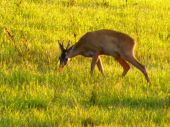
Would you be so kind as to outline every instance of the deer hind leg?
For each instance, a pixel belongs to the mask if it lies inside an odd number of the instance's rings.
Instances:
[[[98,57],[97,63],[96,63],[98,68],[100,72],[104,75],[104,72],[101,60],[99,56]]]
[[[135,59],[133,55],[129,54],[131,55],[123,55],[122,57],[133,65],[137,68],[144,74],[145,78],[147,81],[148,82],[150,82],[150,80],[147,73],[145,66],[141,64]]]
[[[123,71],[122,76],[123,77],[126,75],[130,68],[129,64],[123,59],[120,57],[116,58],[116,61],[123,67]]]

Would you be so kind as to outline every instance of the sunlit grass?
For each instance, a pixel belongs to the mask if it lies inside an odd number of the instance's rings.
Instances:
[[[170,126],[170,53],[170,25],[169,21],[170,17],[170,2],[167,0],[162,1],[158,0],[126,0],[61,0],[57,1],[53,0],[29,0],[25,1],[9,0],[2,0],[0,3],[0,127],[11,127],[16,126],[21,127],[26,126],[30,127],[69,126],[164,126]],[[67,67],[61,72],[58,71],[58,57],[60,53],[58,46],[58,40],[63,41],[66,45],[69,39],[73,45],[85,32],[104,28],[111,29],[127,33],[136,40],[136,44],[134,53],[136,57],[142,64],[146,65],[152,83],[148,84],[141,72],[132,66],[130,70],[125,78],[121,78],[122,69],[118,63],[111,57],[101,56],[105,73],[105,77],[102,76],[96,68],[94,75],[89,75],[91,59],[79,56],[72,59]],[[73,37],[76,33],[76,38]]]

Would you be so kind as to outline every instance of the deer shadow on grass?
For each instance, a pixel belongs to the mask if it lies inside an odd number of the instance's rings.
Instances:
[[[113,110],[117,108],[119,109],[122,108],[127,108],[141,110],[139,109],[150,110],[155,110],[166,109],[170,108],[170,99],[168,97],[164,98],[155,98],[151,97],[145,98],[139,98],[123,97],[125,98],[111,97],[105,96],[100,98],[93,90],[91,97],[88,102],[86,102],[84,103],[86,106],[98,106],[100,108],[104,108],[109,110]],[[82,121],[82,125],[86,127],[87,126],[96,126],[100,123],[98,123],[91,118],[87,118],[83,120]],[[88,105],[86,104],[88,103]]]
[[[156,110],[162,108],[170,108],[170,98],[167,97],[163,98],[150,98],[152,97],[144,98],[133,98],[127,97],[123,98],[113,97],[109,98],[107,97],[103,97],[99,99],[97,99],[99,98],[93,95],[95,94],[92,94],[92,97],[90,99],[90,105],[98,106],[100,107],[104,107],[108,108],[113,107],[113,108],[120,107],[120,108],[127,107],[136,109],[143,108],[147,110],[151,110],[149,109]]]

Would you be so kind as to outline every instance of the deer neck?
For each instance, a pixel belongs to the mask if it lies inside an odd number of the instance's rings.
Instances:
[[[74,57],[78,55],[78,51],[75,45],[71,46],[68,50],[68,58],[70,58]]]

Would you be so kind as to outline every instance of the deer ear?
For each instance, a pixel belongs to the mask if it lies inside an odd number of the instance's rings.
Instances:
[[[61,43],[58,41],[59,46],[61,51],[64,51],[65,50],[63,44],[64,43]]]

